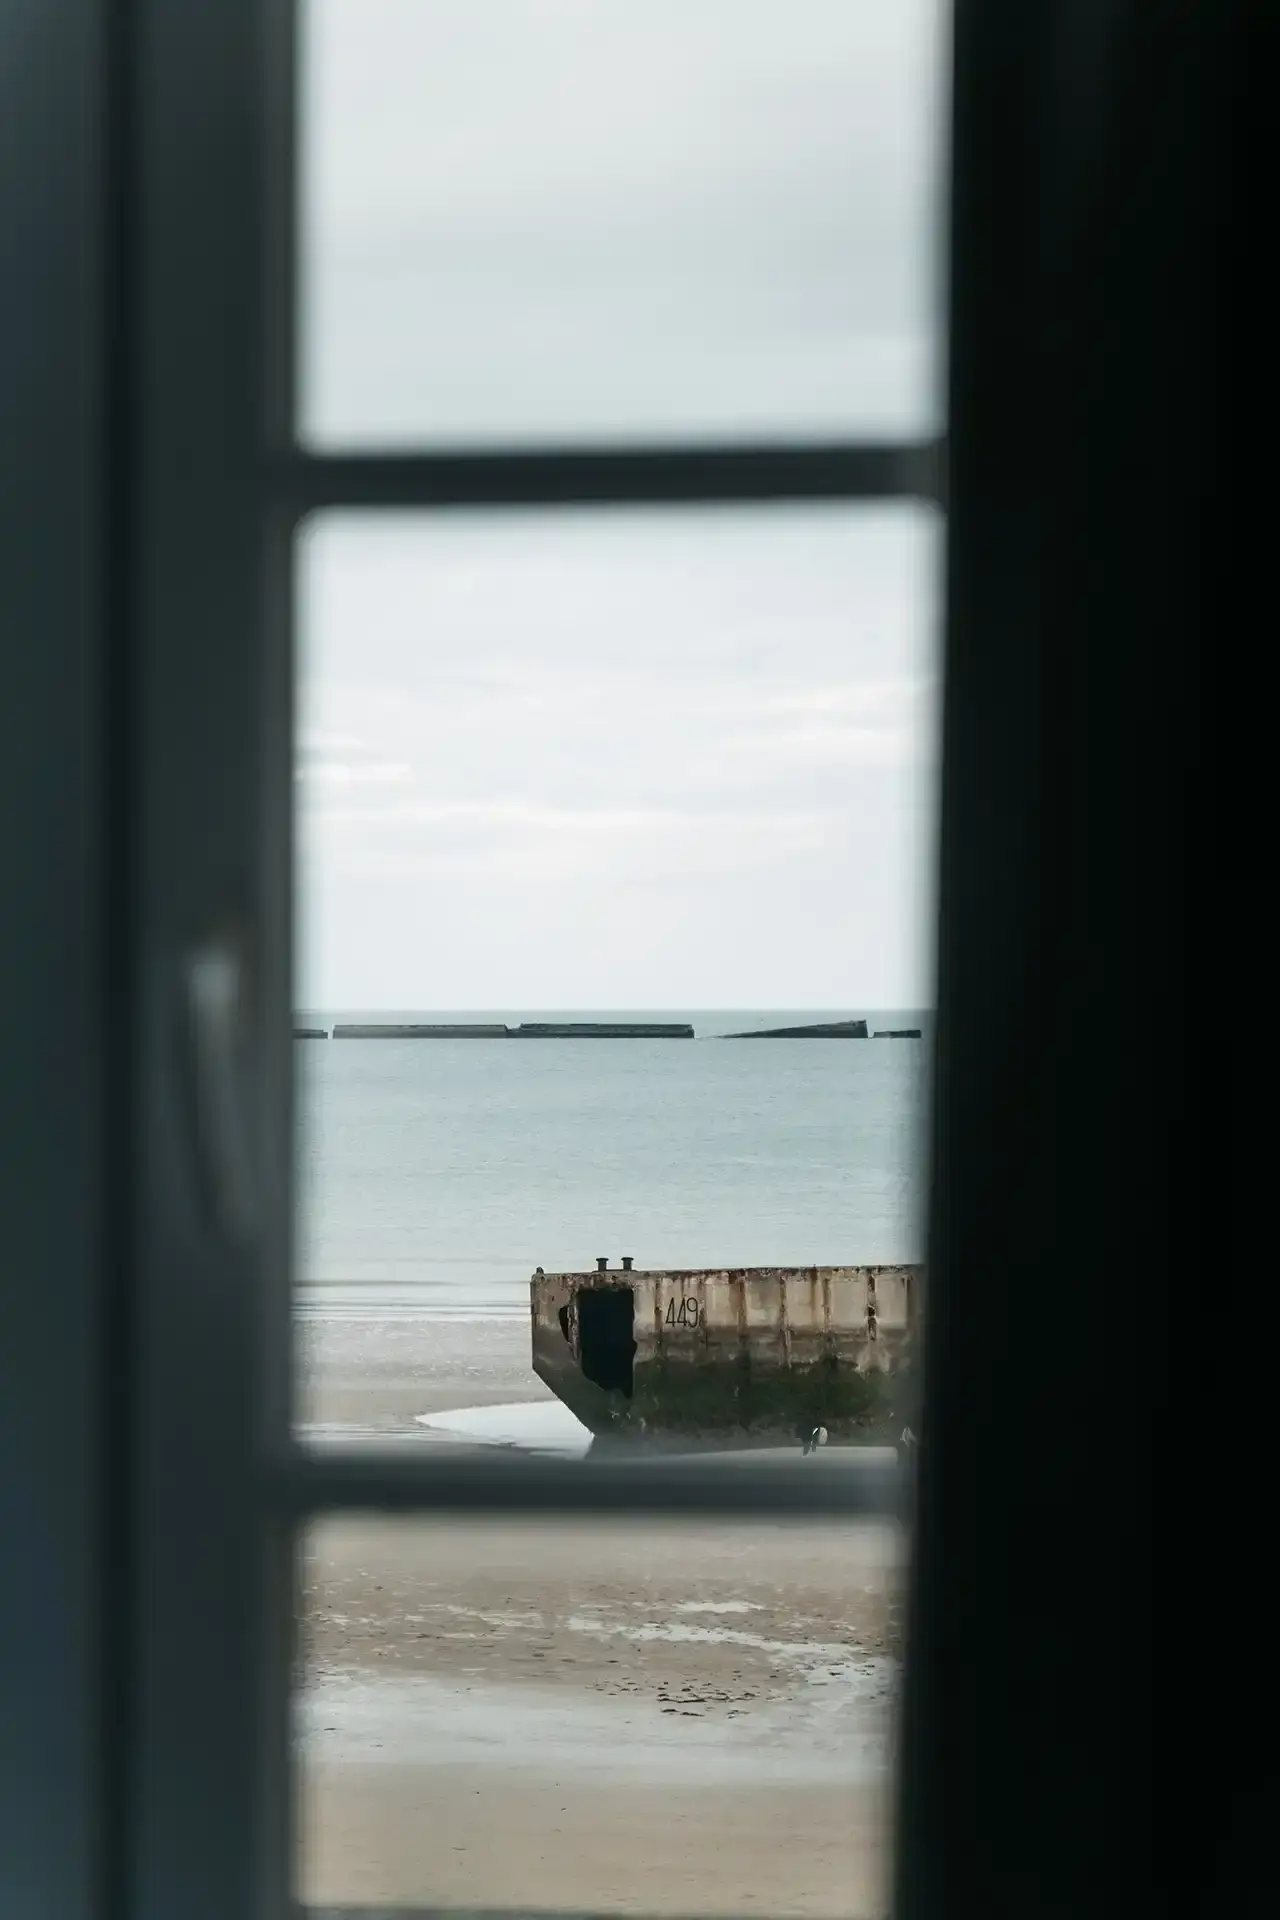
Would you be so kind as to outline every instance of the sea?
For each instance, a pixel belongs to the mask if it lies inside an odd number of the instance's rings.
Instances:
[[[582,1269],[629,1255],[642,1268],[906,1262],[921,1259],[931,1018],[926,1012],[845,1010],[312,1010],[298,1014],[301,1023],[330,1026],[340,1021],[682,1020],[694,1026],[694,1040],[300,1040],[295,1043],[299,1160],[298,1305],[329,1317],[506,1317],[527,1315],[532,1270]],[[852,1012],[874,1028],[921,1027],[922,1040],[736,1040],[725,1037],[742,1029],[851,1018]]]

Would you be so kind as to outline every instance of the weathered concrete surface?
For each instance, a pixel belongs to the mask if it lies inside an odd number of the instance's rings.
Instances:
[[[850,1019],[842,1021],[801,1025],[765,1030],[746,1031],[727,1035],[726,1038],[783,1038],[868,1039],[868,1027],[865,1019]]]
[[[721,1444],[763,1444],[791,1438],[805,1425],[825,1425],[833,1439],[897,1442],[905,1420],[914,1417],[914,1358],[922,1269],[902,1266],[536,1273],[531,1283],[533,1369],[594,1434],[668,1439],[685,1445],[703,1435]]]

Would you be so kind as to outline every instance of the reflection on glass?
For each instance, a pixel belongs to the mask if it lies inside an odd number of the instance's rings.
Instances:
[[[315,443],[349,445],[919,433],[935,428],[934,323],[943,0],[377,0],[309,0],[303,9],[302,436]]]
[[[900,1628],[901,1542],[886,1525],[472,1524],[331,1519],[313,1526],[302,1547],[303,1659],[299,1704],[301,1897],[314,1906],[401,1905],[610,1913],[878,1916],[886,1909],[889,1762]]]

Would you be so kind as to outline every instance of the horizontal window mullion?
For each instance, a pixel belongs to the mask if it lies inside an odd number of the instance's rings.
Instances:
[[[642,505],[799,500],[942,500],[943,454],[939,442],[851,443],[640,449],[312,454],[299,451],[270,464],[267,485],[273,501],[299,516],[320,509]]]
[[[270,1501],[299,1516],[323,1511],[573,1515],[702,1515],[813,1518],[897,1518],[905,1511],[906,1477],[894,1465],[819,1459],[757,1465],[737,1458],[588,1462],[430,1453],[416,1449],[400,1453],[298,1452],[267,1478]]]

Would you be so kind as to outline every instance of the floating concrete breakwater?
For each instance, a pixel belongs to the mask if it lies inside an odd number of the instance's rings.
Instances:
[[[431,1024],[371,1022],[367,1023],[340,1023],[333,1028],[334,1039],[362,1039],[507,1038],[508,1030],[504,1025],[487,1023]]]
[[[339,1023],[331,1029],[334,1039],[695,1039],[694,1025],[683,1022],[535,1021],[512,1025],[495,1022],[405,1022],[373,1021]],[[867,1019],[852,1018],[843,1020],[737,1032],[715,1036],[722,1039],[865,1039],[870,1038],[921,1039],[920,1028],[878,1030],[869,1035]],[[329,1039],[328,1027],[294,1026],[294,1039]]]
[[[596,1272],[535,1273],[531,1281],[532,1356],[534,1371],[596,1436],[674,1444],[769,1445],[824,1425],[833,1441],[898,1443],[904,1425],[916,1423],[915,1355],[923,1271],[917,1266],[859,1266],[638,1271],[625,1259],[620,1271],[599,1260]]]
[[[386,1023],[340,1023],[333,1028],[333,1038],[340,1039],[540,1039],[643,1038],[694,1039],[694,1029],[691,1024],[664,1022],[535,1022],[512,1026],[496,1023],[442,1023],[420,1024]]]
[[[509,1030],[512,1038],[653,1038],[694,1039],[694,1029],[691,1024],[674,1022],[640,1022],[604,1023],[574,1022],[570,1023],[537,1022],[522,1024]]]
[[[868,1039],[868,1022],[864,1019],[849,1019],[843,1021],[809,1024],[735,1033],[723,1036],[728,1039],[761,1038],[808,1039]]]

